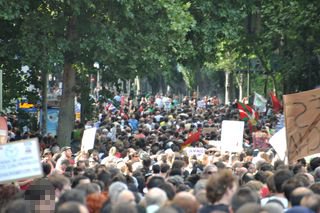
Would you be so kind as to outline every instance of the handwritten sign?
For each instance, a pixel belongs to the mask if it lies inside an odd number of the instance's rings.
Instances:
[[[12,143],[5,144],[0,146],[0,183],[4,183],[11,182],[17,180],[43,176],[42,166],[40,162],[39,144],[37,138],[31,138],[33,139],[24,140]]]
[[[189,157],[194,156],[198,157],[196,158],[202,157],[205,153],[205,149],[202,147],[188,147],[184,149]]]
[[[94,128],[90,128],[85,130],[84,131],[82,139],[81,150],[83,151],[87,151],[94,148],[95,137],[96,131],[98,129]]]
[[[243,149],[243,140],[244,122],[242,121],[234,121],[224,120],[222,123],[221,143],[221,148],[223,151],[236,152],[241,152]]]
[[[313,154],[320,152],[320,89],[311,90],[299,93],[288,95],[283,95],[284,103],[285,117],[285,121],[287,137],[288,158],[289,164],[300,158]]]

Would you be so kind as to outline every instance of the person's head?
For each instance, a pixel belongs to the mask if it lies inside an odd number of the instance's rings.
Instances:
[[[165,191],[166,194],[168,198],[168,200],[172,200],[174,197],[176,192],[175,188],[171,183],[167,182],[164,183],[158,187],[161,189],[164,191]]]
[[[305,195],[302,199],[300,203],[302,207],[303,206],[306,207],[314,211],[315,212],[320,212],[320,195],[316,194],[307,194],[309,195]]]
[[[94,183],[84,183],[86,184],[81,184],[77,185],[76,189],[83,190],[81,191],[85,192],[86,196],[88,196],[90,194],[96,193],[100,193],[100,186],[98,184]]]
[[[107,200],[107,198],[104,194],[98,193],[92,193],[88,195],[87,194],[86,201],[86,205],[90,213],[91,212],[100,212],[104,204]]]
[[[313,192],[309,189],[305,187],[299,187],[295,189],[294,189],[291,194],[290,199],[291,206],[300,206],[300,203],[303,197],[307,195],[313,194]]]
[[[72,182],[72,188],[75,188],[77,185],[82,184],[90,183],[91,182],[89,178],[85,176],[78,176],[74,177],[74,178]]]
[[[283,193],[283,191],[282,186],[285,181],[289,179],[293,176],[292,172],[288,170],[280,170],[276,172],[273,177],[274,181],[275,188],[277,193]]]
[[[59,174],[55,174],[50,176],[49,176],[48,180],[51,182],[55,189],[55,194],[56,198],[59,198],[64,191],[72,189],[71,188],[70,180],[64,176]]]
[[[282,186],[282,189],[284,193],[284,196],[287,198],[288,202],[291,198],[290,199],[293,190],[299,187],[303,187],[305,186],[303,182],[304,181],[302,181],[298,178],[295,176],[285,181]]]
[[[320,166],[320,157],[314,157],[316,158],[312,158],[309,165],[310,165],[310,170],[313,171],[318,167]]]
[[[77,167],[78,167],[84,170],[89,167],[89,162],[86,160],[81,160],[77,161]]]
[[[202,177],[205,178],[209,178],[211,176],[215,175],[218,171],[218,169],[216,165],[212,164],[213,165],[209,165],[205,167],[203,173]]]
[[[56,205],[57,209],[58,208],[62,205],[67,202],[72,202],[72,201],[85,205],[86,203],[86,193],[84,191],[77,189],[72,189],[68,191],[65,191],[60,197]]]
[[[117,203],[126,203],[136,205],[135,198],[135,197],[134,193],[129,190],[124,190],[121,192],[120,193],[118,197]]]
[[[49,148],[45,148],[47,149],[44,149],[42,156],[42,158],[47,160],[51,160],[53,155],[50,149]]]
[[[250,213],[248,212],[253,213],[268,213],[265,209],[258,204],[256,203],[248,203],[243,205],[238,209],[239,210],[235,213]]]
[[[65,148],[64,146],[61,150],[61,153],[68,158],[71,158],[72,156],[72,154],[71,147],[67,146]]]
[[[159,174],[160,172],[160,165],[158,164],[156,164],[152,166],[153,175],[154,174]]]
[[[111,211],[111,213],[138,213],[136,206],[132,204],[128,203],[119,203],[117,204],[112,206]]]
[[[22,199],[18,199],[10,202],[8,204],[5,208],[3,212],[4,213],[30,213],[32,212],[30,206],[27,201],[26,201]]]
[[[196,199],[195,196],[188,192],[180,192],[178,193],[177,193],[172,201],[172,204],[177,206],[183,209],[185,213],[196,213],[199,206],[199,204]]]
[[[207,196],[209,202],[214,203],[219,202],[217,201],[223,200],[226,202],[230,203],[231,199],[233,195],[236,191],[238,185],[237,183],[237,179],[232,173],[230,170],[220,170],[218,174],[209,178],[206,188]]]
[[[63,204],[59,207],[58,208],[56,212],[59,213],[89,213],[89,212],[86,206],[78,202],[72,201],[70,201]]]
[[[243,188],[239,188],[237,192],[232,196],[231,203],[231,207],[233,211],[234,212],[235,212],[242,206],[247,203],[255,203],[259,204],[260,203],[260,199],[258,194],[254,191],[253,191],[246,187],[241,187]]]
[[[320,183],[317,182],[317,183],[312,184],[309,188],[316,194],[320,195]]]
[[[163,177],[161,176],[150,176],[152,177],[148,178],[146,185],[148,189],[150,189],[154,187],[158,187],[163,184],[164,184],[165,181]]]
[[[36,212],[41,211],[55,210],[55,189],[53,185],[49,180],[42,178],[43,179],[38,179],[33,181],[29,187],[25,192],[25,200],[29,202],[31,210]]]
[[[109,195],[111,203],[114,204],[117,202],[119,195],[121,192],[128,189],[127,185],[121,182],[116,182],[112,183],[109,187]]]
[[[155,205],[160,206],[158,207],[165,206],[163,205],[168,201],[166,193],[161,189],[156,187],[149,190],[148,191],[145,196],[146,206]]]

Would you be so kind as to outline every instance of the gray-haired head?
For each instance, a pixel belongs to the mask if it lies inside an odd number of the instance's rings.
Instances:
[[[156,205],[160,207],[164,205],[168,199],[166,193],[161,189],[156,187],[149,190],[145,197],[147,206]]]
[[[123,191],[128,189],[127,185],[121,182],[117,182],[119,181],[112,183],[109,187],[109,194],[111,202],[112,203],[114,204],[117,200],[119,196],[119,194]]]

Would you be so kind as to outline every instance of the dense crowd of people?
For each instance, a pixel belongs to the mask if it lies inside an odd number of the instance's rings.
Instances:
[[[279,159],[276,152],[267,141],[274,134],[280,115],[272,113],[262,113],[254,126],[247,121],[243,139],[244,141],[243,152],[235,153],[221,151],[217,146],[221,138],[221,124],[223,120],[239,120],[239,112],[236,104],[222,105],[217,97],[205,97],[201,99],[186,97],[180,102],[178,97],[142,97],[138,102],[118,96],[113,102],[101,104],[99,119],[82,124],[76,121],[70,146],[60,147],[53,136],[39,137],[44,177],[40,178],[21,180],[8,184],[0,184],[0,208],[5,213],[17,212],[98,213],[126,213],[130,212],[163,213],[198,213],[224,212],[241,213],[320,212],[320,157],[315,157],[309,162],[302,158],[294,164],[288,165]],[[94,149],[87,151],[81,149],[81,141],[84,129],[97,127]],[[206,152],[201,155],[188,155],[184,148],[188,139],[198,132],[202,135],[186,145],[193,147],[203,147]],[[16,137],[15,128],[11,128],[10,138]]]

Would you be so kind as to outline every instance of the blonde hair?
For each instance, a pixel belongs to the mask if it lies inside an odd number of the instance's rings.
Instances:
[[[114,156],[115,155],[117,150],[116,151],[116,146],[115,148],[114,146],[110,148],[109,152],[109,156]]]

